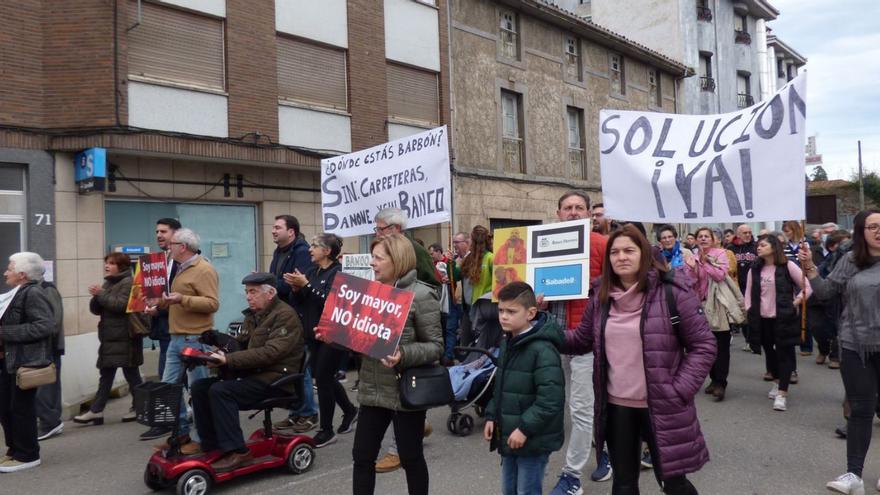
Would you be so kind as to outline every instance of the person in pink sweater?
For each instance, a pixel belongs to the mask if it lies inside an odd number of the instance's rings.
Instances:
[[[695,283],[694,287],[701,301],[705,302],[709,288],[709,281],[722,282],[727,275],[729,266],[728,256],[724,249],[716,247],[716,236],[709,227],[701,227],[696,232],[697,245],[699,250],[697,254],[685,257],[685,263]],[[729,373],[731,333],[729,329],[711,328],[712,332],[716,339],[717,351],[715,361],[710,372],[710,383],[705,392],[713,395],[715,401],[722,401],[725,395]]]
[[[787,398],[791,375],[796,363],[795,348],[801,341],[801,320],[799,311],[802,303],[812,292],[809,282],[804,278],[801,269],[786,257],[783,245],[775,236],[769,235],[760,238],[757,244],[757,259],[749,272],[746,285],[745,300],[749,323],[751,328],[749,338],[751,344],[760,344],[764,350],[766,365],[774,380],[774,385],[767,397],[774,400],[773,409],[784,412],[787,408]]]

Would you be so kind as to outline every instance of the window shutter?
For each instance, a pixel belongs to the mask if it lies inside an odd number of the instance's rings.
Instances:
[[[221,20],[143,1],[141,23],[127,34],[129,74],[165,81],[196,85],[221,90],[225,89],[224,52],[224,26]],[[129,4],[130,21],[135,22],[136,4],[132,0]]]
[[[346,54],[344,50],[327,47],[285,37],[277,37],[277,57],[278,89],[280,97],[317,105],[330,107],[341,110],[347,110]]]
[[[387,95],[389,116],[416,120],[433,123],[439,123],[439,98],[438,77],[437,73],[416,69],[395,64],[387,63]]]

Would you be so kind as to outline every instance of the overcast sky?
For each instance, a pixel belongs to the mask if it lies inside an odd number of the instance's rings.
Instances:
[[[862,159],[865,170],[880,173],[880,0],[769,0],[781,12],[780,16],[769,24],[773,34],[807,58],[807,127],[809,135],[817,135],[817,152],[823,155],[823,167],[831,178],[849,179],[858,167],[857,141],[862,140]]]

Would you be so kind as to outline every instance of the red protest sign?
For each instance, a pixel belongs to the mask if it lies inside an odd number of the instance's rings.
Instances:
[[[316,331],[324,336],[329,341],[378,359],[383,358],[394,353],[403,330],[413,299],[413,293],[395,288],[389,285],[364,279],[339,272],[335,277]]]
[[[165,256],[166,255],[162,252],[147,254],[143,255],[138,259],[143,277],[142,292],[145,298],[152,299],[161,298],[167,283],[167,270]]]

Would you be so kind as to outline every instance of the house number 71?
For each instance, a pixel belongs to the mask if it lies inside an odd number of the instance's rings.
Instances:
[[[36,219],[36,225],[44,225],[48,226],[52,225],[51,214],[46,214],[39,213],[35,214]]]

